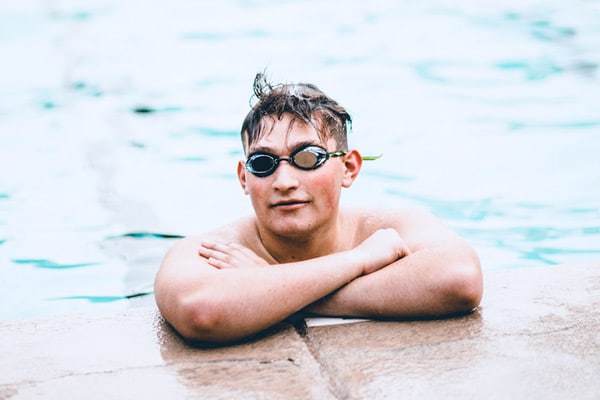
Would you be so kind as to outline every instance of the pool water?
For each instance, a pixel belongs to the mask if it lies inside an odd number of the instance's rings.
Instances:
[[[365,154],[385,154],[380,160],[366,163],[356,184],[344,193],[343,203],[388,206],[424,205],[474,244],[486,270],[600,262],[600,1],[568,1],[419,2],[303,1],[144,2],[111,0],[42,2],[32,0],[0,4],[0,320],[78,312],[103,312],[152,303],[152,281],[162,255],[178,236],[201,232],[252,211],[235,178],[236,161],[242,157],[238,131],[248,107],[253,75],[266,68],[274,81],[308,81],[316,84],[351,110],[355,125],[349,141]]]

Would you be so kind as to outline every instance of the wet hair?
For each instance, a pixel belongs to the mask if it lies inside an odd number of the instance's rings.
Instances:
[[[351,128],[352,120],[350,114],[340,105],[320,90],[317,86],[308,83],[282,84],[273,85],[267,81],[264,73],[257,73],[253,85],[254,96],[251,100],[256,98],[257,102],[253,105],[243,122],[241,130],[241,138],[245,151],[265,134],[268,133],[267,128],[271,125],[266,123],[266,119],[270,117],[276,120],[281,120],[286,113],[292,117],[291,125],[297,122],[313,125],[323,142],[333,137],[339,147],[335,150],[348,150],[347,135]]]

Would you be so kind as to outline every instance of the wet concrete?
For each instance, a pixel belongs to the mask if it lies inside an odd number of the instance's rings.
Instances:
[[[116,314],[74,315],[51,318],[2,322],[0,326],[0,399],[73,398],[145,398],[354,399],[409,398],[506,399],[534,398],[555,399],[598,399],[600,394],[600,268],[599,264],[575,265],[492,271],[486,274],[486,290],[481,308],[467,316],[433,321],[361,321],[350,323],[321,325],[322,320],[312,320],[294,325],[285,323],[248,342],[227,347],[205,348],[184,343],[161,318],[154,307],[143,307]]]

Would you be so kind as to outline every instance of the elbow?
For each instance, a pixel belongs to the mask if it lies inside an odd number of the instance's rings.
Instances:
[[[215,337],[215,333],[218,323],[213,308],[208,302],[195,298],[188,298],[182,300],[179,305],[180,315],[176,329],[185,339],[196,341],[212,341],[210,339]]]
[[[159,307],[162,314],[169,323],[185,340],[199,342],[220,343],[229,341],[233,339],[223,328],[222,319],[218,311],[218,306],[209,300],[196,295],[179,298],[165,310]]]
[[[197,342],[217,344],[225,344],[234,342],[244,338],[246,334],[241,327],[237,327],[232,323],[231,318],[224,304],[220,303],[215,299],[200,295],[196,295],[182,303],[182,313],[183,315],[181,327],[177,330],[186,340]]]
[[[479,306],[483,295],[483,279],[479,263],[477,259],[476,262],[457,265],[453,269],[452,273],[446,285],[446,294],[448,310],[447,311],[451,314],[469,313]]]

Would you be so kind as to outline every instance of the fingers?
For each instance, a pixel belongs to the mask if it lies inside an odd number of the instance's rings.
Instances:
[[[229,267],[230,265],[228,262],[224,261],[218,259],[213,257],[208,257],[207,260],[208,264],[218,269],[224,269]]]
[[[233,259],[232,254],[234,250],[231,245],[223,243],[211,242],[202,242],[200,247],[198,250],[199,255],[207,259],[208,263],[214,267],[221,269],[226,268],[230,266]]]
[[[404,257],[409,255],[413,253],[412,252],[411,250],[404,240],[403,239],[402,248],[402,253],[401,257]]]
[[[218,252],[225,253],[229,251],[234,243],[229,243],[215,242],[205,241],[201,243],[201,246],[200,251],[204,249],[207,252]]]
[[[239,251],[238,245],[234,243],[229,243],[207,242],[202,242],[198,252],[205,257],[210,257],[222,255],[232,254],[237,251]]]
[[[227,268],[231,268],[254,267],[268,265],[266,261],[258,256],[251,250],[244,246],[234,242],[225,243],[221,242],[203,241],[198,250],[199,255],[207,259],[207,262],[212,266],[220,269]]]
[[[209,260],[222,253],[217,250],[216,251],[215,244],[213,243],[203,242],[199,248],[198,251],[199,255]]]

